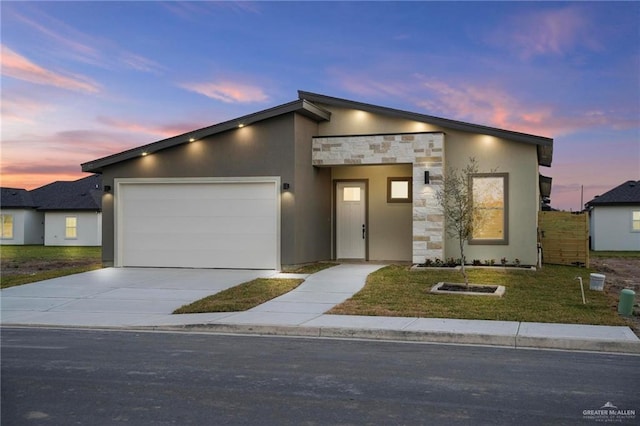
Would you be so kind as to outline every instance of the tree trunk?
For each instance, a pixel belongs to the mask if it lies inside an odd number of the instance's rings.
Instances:
[[[464,245],[464,238],[459,238],[460,249],[461,257],[461,272],[463,276],[466,289],[468,290],[469,286],[469,282],[467,272],[465,268],[465,264]]]

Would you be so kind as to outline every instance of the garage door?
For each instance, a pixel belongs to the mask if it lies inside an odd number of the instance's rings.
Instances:
[[[197,182],[172,180],[168,182],[117,182],[116,256],[118,266],[153,267],[236,268],[279,269],[279,217],[277,181],[258,182],[252,181]]]

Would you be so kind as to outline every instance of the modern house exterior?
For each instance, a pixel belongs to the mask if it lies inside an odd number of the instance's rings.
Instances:
[[[543,197],[549,197],[550,179],[540,177],[539,167],[551,165],[553,139],[446,119],[301,91],[298,100],[82,164],[82,171],[101,174],[103,186],[103,264],[121,267],[133,266],[279,269],[283,266],[332,259],[421,262],[428,258],[459,257],[457,246],[444,232],[444,216],[435,199],[435,193],[442,185],[447,167],[462,169],[474,156],[482,171],[471,182],[477,202],[490,212],[490,224],[477,232],[467,251],[468,258],[497,259],[504,257],[535,265],[537,258],[537,217]]]
[[[36,206],[32,197],[28,190],[17,188],[10,188],[2,187],[0,190],[0,245],[32,245],[43,244],[44,238],[44,214],[36,210]]]
[[[591,250],[598,251],[608,250],[615,251],[640,251],[640,181],[630,180],[587,202],[585,206],[589,213],[590,235]]]
[[[101,176],[96,174],[74,181],[58,181],[30,191],[20,189],[2,188],[2,203],[0,208],[2,216],[2,235],[1,244],[23,245],[34,244],[43,244],[47,246],[100,246],[102,242],[102,215],[101,211],[102,189]]]

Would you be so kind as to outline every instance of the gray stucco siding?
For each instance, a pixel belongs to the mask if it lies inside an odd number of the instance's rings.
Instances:
[[[306,166],[297,156],[296,152],[301,142],[296,145],[296,121],[299,121],[300,133],[313,133],[316,125],[312,120],[290,113],[244,127],[218,134],[211,137],[159,151],[152,154],[121,162],[105,167],[103,174],[103,184],[114,186],[114,178],[170,178],[193,177],[245,177],[278,176],[282,181],[290,184],[292,189],[300,193],[299,200],[284,193],[281,199],[281,264],[295,264],[329,257],[330,242],[326,243],[327,256],[322,256],[322,250],[300,249],[296,246],[297,234],[296,223],[305,224],[306,228],[317,229],[322,232],[322,227],[315,223],[318,210],[322,211],[322,205],[316,205],[316,209],[298,208],[313,196],[323,180],[330,181],[326,173],[314,173],[309,154]],[[112,265],[114,261],[114,193],[103,196],[103,264]],[[309,176],[296,173],[296,168],[307,167]]]

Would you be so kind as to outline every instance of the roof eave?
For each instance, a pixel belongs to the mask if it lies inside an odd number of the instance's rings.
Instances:
[[[298,91],[299,99],[306,99],[313,102],[347,108],[355,108],[373,113],[378,113],[393,117],[408,119],[425,122],[446,128],[468,132],[479,133],[525,143],[537,145],[538,149],[538,160],[540,165],[546,166],[550,166],[552,161],[553,143],[553,139],[551,138],[534,135],[475,124],[412,112],[385,107],[354,101],[303,91]]]
[[[552,178],[539,174],[539,182],[540,196],[544,198],[549,198],[551,193],[552,185]]]
[[[214,125],[155,142],[85,163],[81,165],[83,172],[102,173],[104,167],[117,163],[139,157],[144,153],[149,154],[179,145],[188,143],[192,140],[202,139],[207,137],[278,116],[293,112],[299,113],[317,121],[329,120],[331,115],[329,111],[319,107],[306,100],[301,99],[292,102],[247,115]]]

